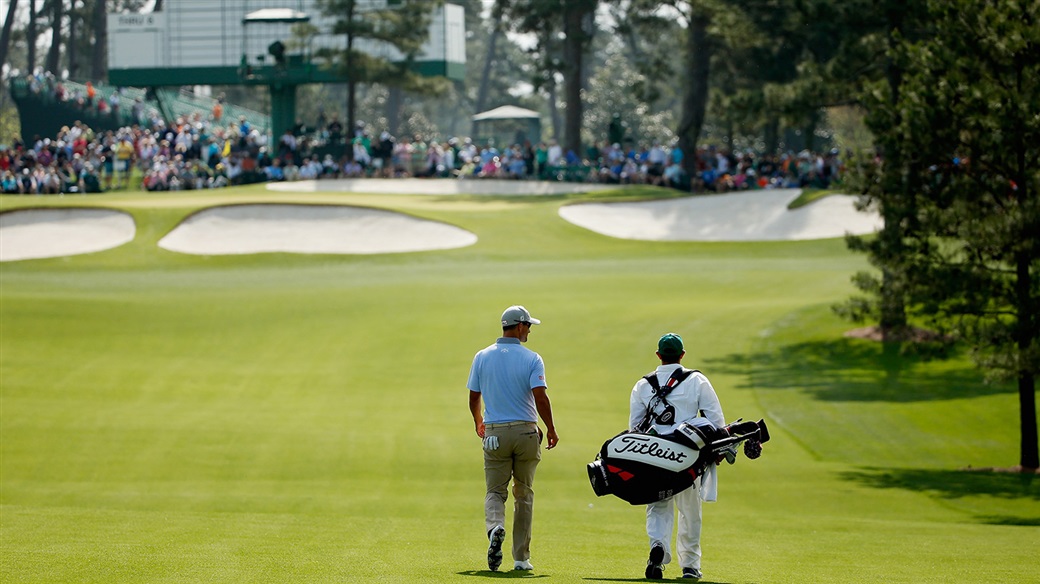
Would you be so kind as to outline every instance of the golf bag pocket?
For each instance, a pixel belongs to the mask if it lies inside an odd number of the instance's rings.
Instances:
[[[703,470],[705,465],[697,463],[703,458],[702,453],[693,447],[690,440],[678,441],[676,435],[660,436],[635,432],[623,432],[604,443],[596,461],[586,466],[594,492],[599,496],[612,494],[634,505],[651,503],[668,498],[692,486]]]

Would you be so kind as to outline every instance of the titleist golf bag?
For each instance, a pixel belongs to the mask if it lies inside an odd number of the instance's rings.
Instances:
[[[709,465],[725,459],[731,464],[735,461],[738,444],[743,443],[745,455],[751,460],[761,456],[761,444],[769,440],[768,430],[763,420],[756,422],[739,420],[720,429],[702,416],[683,423],[672,433],[665,435],[625,431],[606,441],[594,461],[586,466],[596,496],[614,495],[634,505],[653,503],[670,497],[692,486],[697,479],[702,476]]]

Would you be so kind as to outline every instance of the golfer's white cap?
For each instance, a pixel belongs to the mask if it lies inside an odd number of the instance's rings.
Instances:
[[[524,306],[514,305],[506,309],[503,313],[501,319],[502,326],[511,326],[521,323],[540,324],[540,320],[533,318],[528,310]]]

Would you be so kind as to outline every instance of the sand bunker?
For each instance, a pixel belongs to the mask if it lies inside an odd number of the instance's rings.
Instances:
[[[126,213],[105,209],[66,208],[62,209],[31,209],[12,211],[0,214],[0,262],[57,257],[89,253],[115,248],[132,240],[135,235],[135,225],[132,217]]]
[[[371,254],[420,251],[458,248],[474,244],[478,240],[474,234],[450,225],[416,218],[392,211],[342,206],[274,204],[249,204],[206,209],[190,217],[159,241],[159,246],[170,251],[198,255],[224,255],[272,252],[350,254]]]
[[[538,181],[517,181],[494,179],[466,179],[460,180],[404,178],[400,179],[368,179],[314,180],[273,183],[266,185],[269,190],[285,192],[348,192],[386,194],[442,195],[468,194],[473,195],[554,195],[607,189],[610,185]]]
[[[452,249],[475,244],[477,236],[460,228],[391,211],[346,206],[283,204],[245,204],[203,210],[185,220],[158,243],[166,250],[195,255],[247,254],[269,252],[355,254],[370,254]],[[883,223],[877,214],[855,211],[853,196],[832,195],[793,211],[786,206],[799,195],[800,190],[765,190],[644,202],[571,204],[560,208],[559,215],[567,221],[600,234],[625,239],[668,241],[768,241],[820,239],[879,231]],[[106,250],[131,241],[136,233],[132,217],[124,213],[107,209],[73,208],[20,210],[0,214],[0,261],[66,256]],[[550,194],[599,189],[604,185],[488,180],[356,179],[341,181],[308,181],[267,185],[272,190],[428,194],[521,195]]]
[[[624,239],[663,241],[758,241],[807,240],[842,237],[846,234],[867,234],[879,230],[883,224],[878,214],[857,211],[854,207],[855,196],[832,195],[795,210],[788,210],[786,206],[800,194],[800,190],[764,190],[645,202],[572,204],[560,208],[559,215],[571,223],[601,234]]]

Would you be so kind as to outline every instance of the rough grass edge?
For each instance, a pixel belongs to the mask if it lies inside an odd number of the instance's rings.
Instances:
[[[803,189],[800,195],[788,204],[788,210],[793,210],[807,205],[815,201],[832,195],[843,194],[839,191],[831,189]]]

